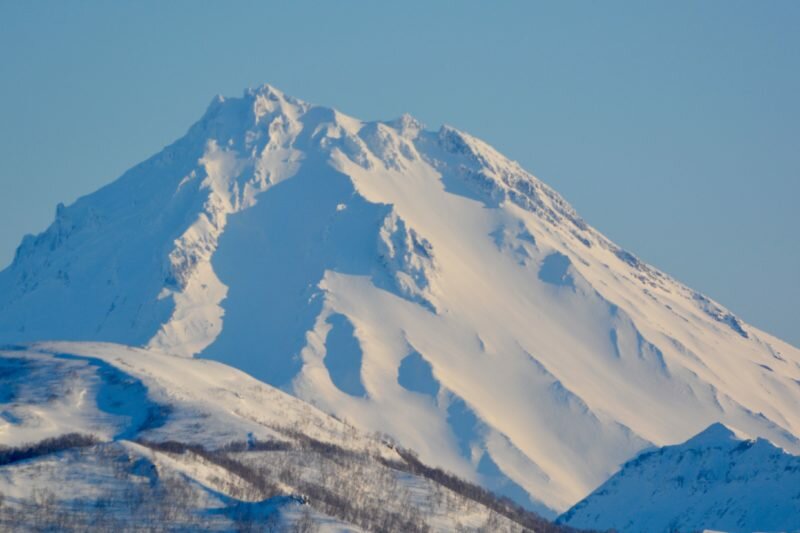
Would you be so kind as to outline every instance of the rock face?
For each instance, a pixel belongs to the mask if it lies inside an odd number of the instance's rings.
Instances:
[[[731,532],[774,531],[794,531],[800,529],[800,457],[788,454],[763,439],[741,440],[722,424],[714,424],[687,442],[650,451],[625,464],[619,472],[558,519],[560,523],[580,528],[611,529],[623,532],[660,532],[714,530]]]
[[[58,210],[49,230],[24,239],[11,266],[0,274],[0,339],[4,342],[59,340],[111,341],[228,363],[367,430],[386,433],[419,453],[422,459],[509,495],[527,506],[553,516],[575,504],[642,449],[680,442],[716,421],[794,452],[800,451],[800,351],[742,322],[729,311],[624,251],[586,224],[557,193],[483,142],[448,126],[430,132],[408,115],[389,122],[366,122],[298,100],[266,85],[233,99],[217,98],[184,137],[102,189]]]

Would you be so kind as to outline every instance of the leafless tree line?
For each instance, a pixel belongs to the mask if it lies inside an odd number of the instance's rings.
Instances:
[[[193,463],[213,465],[224,473],[210,481],[211,487],[203,487],[181,474],[162,470],[140,457],[127,456],[118,448],[100,444],[92,437],[73,434],[18,448],[0,450],[0,466],[65,450],[80,457],[103,461],[111,466],[116,483],[109,484],[102,498],[61,501],[52,492],[39,490],[23,501],[4,501],[0,494],[0,529],[27,531],[194,531],[198,530],[281,531],[288,527],[278,512],[269,512],[287,501],[303,505],[291,527],[297,532],[312,533],[318,528],[311,509],[372,532],[430,532],[432,517],[485,516],[478,531],[505,532],[561,532],[570,530],[553,524],[510,501],[444,471],[424,465],[414,453],[395,446],[399,460],[388,460],[374,451],[356,451],[315,439],[296,427],[276,428],[286,440],[249,440],[211,449],[195,444],[170,441],[135,441],[156,453],[166,454]],[[224,508],[209,509],[209,493],[225,502]],[[477,527],[456,523],[455,531],[475,531]],[[403,479],[415,479],[416,492]]]

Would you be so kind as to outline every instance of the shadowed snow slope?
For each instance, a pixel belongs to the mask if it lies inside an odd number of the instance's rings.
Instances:
[[[722,424],[715,424],[683,444],[646,452],[623,466],[622,470],[561,517],[559,521],[576,527],[625,532],[649,532],[697,531],[708,529],[730,532],[775,531],[796,531],[800,526],[798,507],[800,499],[800,457],[788,454],[763,439],[752,441],[739,439]]]
[[[224,361],[365,428],[386,432],[420,453],[422,459],[499,490],[504,487],[527,506],[554,515],[577,502],[643,448],[680,442],[716,421],[795,452],[800,451],[800,351],[744,323],[721,306],[645,264],[589,227],[558,194],[484,143],[449,126],[432,133],[408,116],[389,122],[363,122],[330,109],[312,106],[266,85],[233,99],[217,98],[186,136],[102,189],[68,207],[58,206],[55,223],[42,235],[25,237],[11,266],[0,274],[0,340],[12,342],[54,339],[113,341]]]

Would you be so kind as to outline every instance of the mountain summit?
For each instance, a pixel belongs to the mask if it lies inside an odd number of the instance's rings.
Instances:
[[[800,350],[742,322],[728,310],[636,258],[590,227],[556,192],[485,143],[448,125],[430,132],[409,115],[390,122],[365,122],[288,96],[268,85],[234,98],[217,97],[185,136],[105,187],[56,212],[56,220],[42,235],[25,237],[10,267],[0,273],[0,341],[13,342],[52,340],[111,341],[184,356],[215,359],[245,371],[366,429],[391,435],[426,460],[553,516],[578,502],[640,450],[683,441],[717,421],[751,437],[763,437],[791,452],[800,452]]]
[[[562,516],[558,520],[575,527],[641,533],[714,530],[734,533],[760,531],[796,531],[799,524],[797,502],[800,492],[800,457],[788,454],[762,439],[752,441],[737,439],[734,433],[718,422],[685,443],[646,452],[625,464],[621,470]]]

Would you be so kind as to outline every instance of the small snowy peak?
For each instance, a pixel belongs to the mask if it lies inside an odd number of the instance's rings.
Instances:
[[[298,115],[309,108],[308,104],[294,98],[288,97],[281,91],[268,84],[265,84],[259,87],[250,89],[245,92],[245,97],[249,98],[253,100],[253,111],[257,123],[263,116],[268,116],[280,110],[285,113],[288,111],[295,119]]]
[[[698,449],[714,447],[729,447],[732,445],[737,445],[742,442],[741,438],[737,437],[737,434],[722,423],[714,423],[704,430],[681,445],[680,446],[684,448],[689,448]]]
[[[213,126],[220,127],[249,126],[261,124],[269,124],[270,119],[280,115],[296,120],[311,108],[310,104],[296,98],[286,95],[278,89],[268,84],[246,89],[241,98],[227,98],[221,95],[216,96],[209,105],[203,117],[198,124],[207,127]]]
[[[723,424],[715,423],[686,442],[649,451],[624,465],[620,471],[557,520],[561,523],[580,528],[613,529],[622,533],[715,530],[731,532],[772,531],[794,531],[800,526],[797,510],[797,500],[800,496],[800,457],[789,454],[762,439],[742,440]]]
[[[405,113],[398,118],[390,121],[386,121],[385,124],[395,129],[403,137],[410,140],[416,139],[425,129],[425,125],[420,121],[408,113]]]

